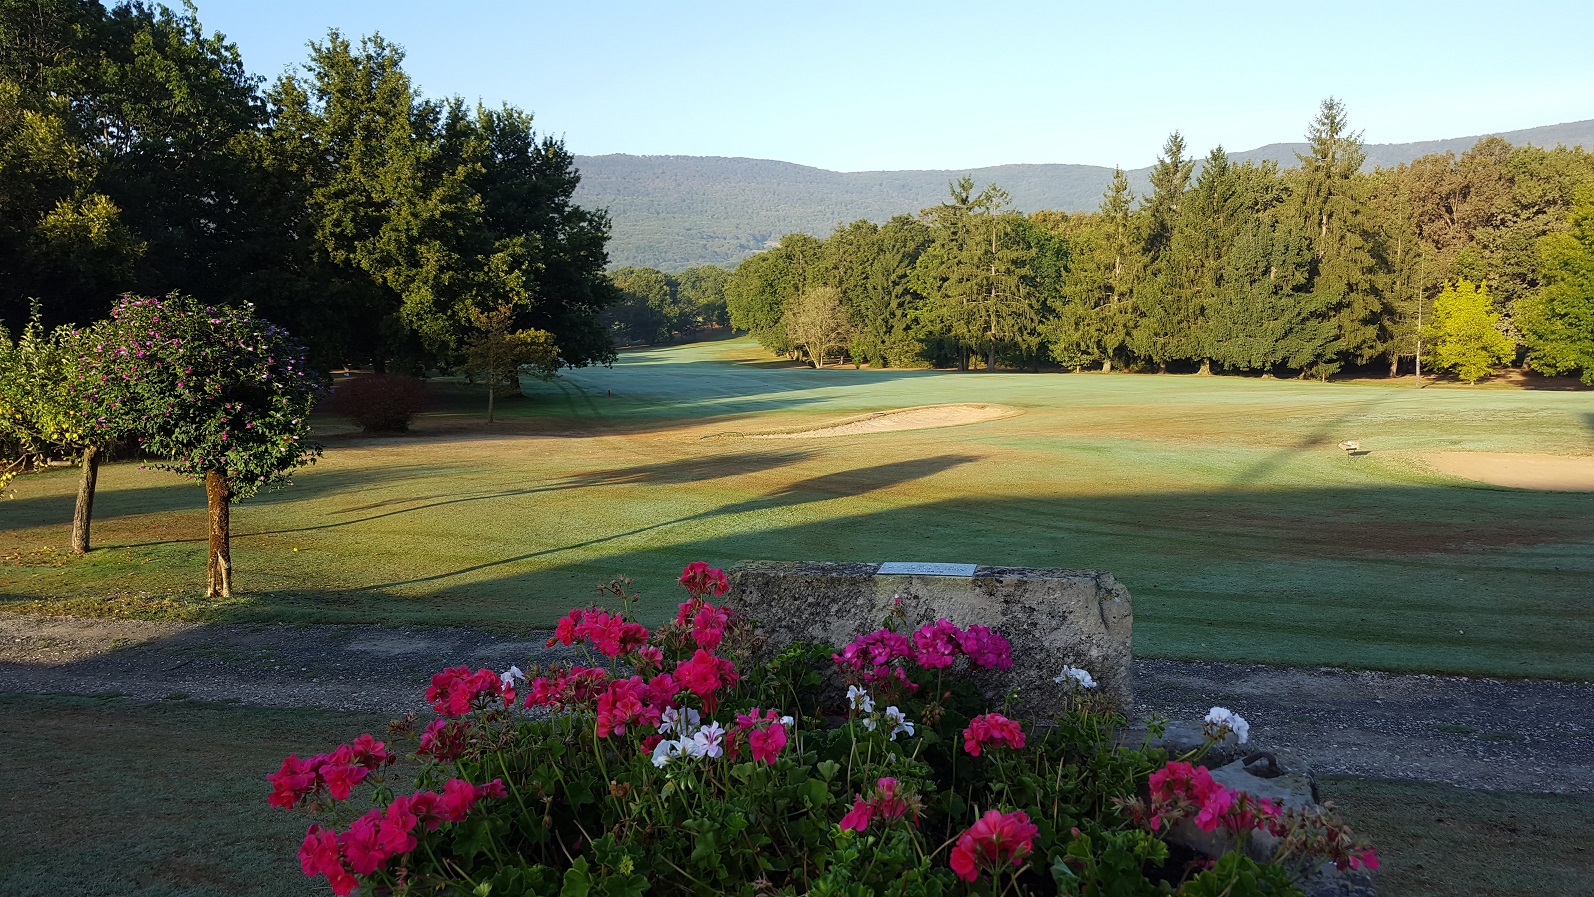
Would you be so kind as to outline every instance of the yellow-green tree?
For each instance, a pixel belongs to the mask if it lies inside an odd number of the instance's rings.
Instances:
[[[834,353],[838,360],[845,350],[851,338],[851,327],[841,292],[833,287],[815,287],[802,293],[786,306],[783,318],[784,330],[792,345],[804,353],[816,368],[822,368],[827,357]]]
[[[1433,322],[1424,329],[1431,348],[1425,360],[1433,368],[1453,370],[1461,380],[1472,383],[1489,374],[1495,365],[1509,362],[1515,354],[1515,344],[1498,327],[1500,315],[1492,311],[1486,284],[1462,279],[1445,288],[1433,302]]]
[[[47,333],[42,325],[40,306],[35,302],[29,323],[21,330],[14,342],[0,326],[0,450],[4,464],[0,471],[0,491],[22,471],[54,459],[79,461],[82,471],[71,540],[72,553],[83,554],[90,549],[90,528],[98,468],[103,453],[118,437],[114,425],[96,422],[82,391],[76,388],[82,347],[78,345],[79,332],[63,327]]]
[[[472,311],[471,318],[478,331],[470,337],[466,347],[466,370],[485,378],[488,389],[488,422],[493,423],[496,393],[501,386],[518,386],[518,377],[523,367],[532,367],[540,377],[551,378],[559,363],[559,350],[552,333],[535,329],[510,330],[517,310],[512,303],[502,303],[490,311]]]

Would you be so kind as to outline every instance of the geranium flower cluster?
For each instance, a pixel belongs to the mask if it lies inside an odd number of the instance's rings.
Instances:
[[[1136,822],[1154,831],[1187,818],[1200,830],[1210,833],[1220,829],[1239,835],[1255,831],[1265,832],[1283,840],[1288,853],[1326,857],[1340,868],[1379,868],[1376,852],[1353,838],[1345,826],[1332,822],[1317,811],[1284,811],[1268,799],[1258,799],[1245,792],[1227,788],[1213,779],[1207,768],[1173,760],[1149,776],[1150,805],[1133,799],[1118,803]]]
[[[572,610],[556,624],[555,633],[547,642],[548,647],[558,644],[571,645],[577,642],[589,642],[606,657],[614,658],[632,654],[647,644],[650,633],[646,626],[625,620],[623,616],[612,614],[601,608],[579,608]]]
[[[954,873],[964,880],[971,883],[977,880],[982,868],[996,873],[1005,863],[1017,866],[1034,851],[1034,841],[1040,830],[1023,811],[1004,812],[989,810],[960,836],[950,855],[950,865]]]
[[[723,596],[729,589],[728,578],[722,569],[709,567],[705,562],[693,561],[686,566],[678,581],[687,591],[692,599],[699,600],[709,597]]]
[[[876,787],[867,799],[860,795],[856,795],[853,807],[840,821],[841,828],[863,832],[877,819],[889,821],[901,818],[911,812],[913,822],[917,824],[919,815],[922,810],[922,803],[916,794],[900,792],[897,779],[893,777],[882,777],[877,780]]]
[[[282,808],[292,808],[301,801],[318,795],[324,791],[337,801],[347,799],[353,787],[363,781],[369,774],[395,762],[396,757],[385,748],[385,743],[377,741],[366,732],[349,744],[342,745],[333,751],[302,759],[293,754],[284,759],[279,770],[267,777],[273,789],[267,803]]]
[[[980,756],[984,748],[991,745],[1002,745],[1015,750],[1023,748],[1025,744],[1025,736],[1019,723],[998,713],[981,714],[973,718],[963,732],[964,750],[972,756]]]
[[[898,661],[910,661],[923,670],[943,670],[951,667],[959,656],[968,656],[971,665],[979,669],[1007,669],[1012,667],[1012,648],[1007,639],[986,626],[975,624],[964,630],[943,617],[919,628],[910,638],[890,628],[882,628],[859,636],[832,657],[837,664],[852,669],[864,683],[879,687],[887,684],[907,695],[918,690]]]
[[[477,707],[495,701],[501,702],[504,707],[512,706],[517,694],[510,680],[491,670],[483,668],[473,672],[467,667],[461,666],[444,670],[433,675],[430,686],[425,690],[425,696],[436,713],[446,717],[462,717]]]
[[[1255,800],[1245,793],[1229,789],[1216,782],[1206,768],[1174,760],[1150,776],[1151,812],[1147,821],[1152,830],[1158,830],[1163,821],[1180,819],[1194,814],[1193,823],[1204,832],[1212,832],[1221,827],[1232,832],[1275,828],[1281,819],[1282,811],[1268,799]]]
[[[808,857],[834,837],[839,829],[869,834],[858,845],[916,855],[921,868],[946,861],[933,875],[956,892],[988,875],[995,892],[1051,849],[1031,815],[1006,803],[969,817],[961,807],[989,807],[994,800],[1032,799],[1033,791],[1012,786],[1032,755],[1047,760],[1092,741],[1065,728],[1031,730],[1000,713],[975,713],[971,691],[956,686],[940,691],[944,670],[1011,667],[1011,645],[985,626],[960,627],[943,618],[905,634],[888,626],[860,636],[831,656],[848,679],[846,728],[802,738],[794,718],[751,704],[750,693],[812,696],[813,667],[755,672],[745,689],[735,661],[753,640],[729,610],[710,602],[729,587],[723,571],[694,563],[680,577],[688,595],[671,622],[653,631],[599,607],[576,608],[563,618],[550,644],[586,645],[589,666],[510,667],[505,673],[459,666],[435,674],[425,696],[439,716],[422,731],[417,755],[433,760],[420,785],[443,788],[393,798],[380,786],[375,795],[385,801],[340,830],[311,825],[298,855],[306,875],[327,877],[335,894],[348,895],[363,882],[377,893],[476,881],[506,857],[537,858],[536,876],[557,875],[564,863],[583,863],[595,832],[610,832],[624,855],[603,877],[629,890],[639,881],[674,885],[670,870],[701,868],[704,837],[691,823],[707,801],[746,797],[749,818],[776,806],[745,850],[722,840],[713,861],[747,876],[780,867],[798,884],[815,873]],[[1122,829],[1127,818],[1155,833],[1184,820],[1205,832],[1264,832],[1283,839],[1281,851],[1326,857],[1343,866],[1377,866],[1377,856],[1325,813],[1290,811],[1219,784],[1206,769],[1174,761],[1149,776],[1148,798],[1125,797],[1127,782],[1088,785],[1095,806],[1111,798],[1124,812],[1096,822]],[[270,779],[272,805],[338,812],[334,803],[395,758],[368,734],[331,752],[302,760],[291,754]],[[637,832],[675,828],[699,834],[679,856],[648,856],[670,840],[637,839]],[[945,742],[966,718],[961,749],[975,758],[995,754],[944,783],[937,778],[959,745]],[[1207,719],[1210,735],[1249,734],[1244,718],[1218,707]],[[511,795],[489,820],[449,831],[484,798]],[[1056,683],[1075,696],[1097,685],[1087,670],[1065,666]],[[929,702],[905,700],[915,683],[937,683]],[[557,712],[551,719],[511,712],[516,703]],[[943,801],[939,788],[960,789],[971,788],[963,802]],[[1044,790],[1023,808],[1054,805]],[[766,865],[762,851],[771,851],[790,866]],[[751,776],[745,761],[776,768]],[[495,772],[505,777],[480,786],[469,783]],[[950,835],[950,853],[928,849]],[[921,820],[927,804],[947,811]],[[1153,845],[1151,833],[1125,833]]]
[[[555,665],[547,669],[547,673],[530,680],[524,706],[528,708],[546,706],[557,711],[591,705],[604,690],[610,677],[608,671],[602,668],[578,666],[564,667]]]
[[[325,875],[337,897],[346,897],[359,885],[355,875],[371,875],[384,867],[393,857],[410,852],[418,846],[417,829],[436,831],[442,824],[462,821],[482,797],[506,797],[506,790],[499,778],[480,786],[458,778],[446,782],[442,793],[426,791],[398,797],[385,807],[373,808],[358,818],[342,833],[315,824],[309,827],[298,854],[302,869],[307,876]]]

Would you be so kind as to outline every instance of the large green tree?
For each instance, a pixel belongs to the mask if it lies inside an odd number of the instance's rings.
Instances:
[[[571,202],[579,177],[572,157],[559,141],[537,137],[528,114],[513,108],[469,108],[457,98],[441,102],[419,97],[402,66],[403,52],[377,35],[354,43],[334,30],[323,43],[312,43],[310,60],[302,72],[285,74],[268,93],[273,117],[260,146],[265,168],[292,192],[305,276],[326,285],[327,317],[341,326],[335,348],[352,360],[369,360],[380,369],[391,359],[439,363],[452,359],[472,331],[472,315],[508,302],[517,309],[517,325],[554,332],[566,366],[610,361],[613,349],[597,315],[618,296],[604,274],[608,220]]]
[[[180,14],[163,7],[131,2],[107,9],[93,0],[9,0],[0,4],[0,144],[0,206],[0,316],[14,320],[25,313],[27,296],[43,299],[46,323],[83,322],[103,314],[116,291],[182,288],[231,295],[251,265],[251,249],[268,221],[247,150],[248,137],[262,121],[263,107],[235,46],[203,30],[191,6]]]
[[[1594,180],[1577,188],[1566,232],[1546,235],[1538,243],[1542,264],[1543,286],[1518,301],[1516,318],[1529,348],[1529,363],[1536,370],[1549,374],[1580,373],[1583,383],[1594,385]]]

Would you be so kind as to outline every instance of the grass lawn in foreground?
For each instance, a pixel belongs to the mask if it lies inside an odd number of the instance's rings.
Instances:
[[[309,820],[304,814],[268,807],[265,779],[290,751],[305,755],[334,747],[367,730],[383,739],[386,719],[318,710],[273,710],[198,703],[179,699],[150,706],[107,697],[0,695],[0,768],[7,773],[0,814],[5,820],[5,847],[0,852],[0,893],[12,897],[93,897],[205,895],[280,897],[329,893],[302,875],[295,855]]]
[[[309,816],[267,807],[265,777],[289,751],[322,751],[368,730],[381,736],[384,719],[325,711],[260,709],[177,700],[145,705],[114,698],[0,695],[0,766],[8,775],[0,812],[6,820],[6,849],[0,852],[0,892],[10,897],[119,897],[124,894],[280,897],[327,894],[324,881],[304,878],[294,857]],[[1594,801],[1584,798],[1471,791],[1439,785],[1337,776],[1322,779],[1321,788],[1355,829],[1377,845],[1383,863],[1374,880],[1383,897],[1532,897],[1594,893],[1594,849],[1585,842],[1594,825]],[[393,785],[402,792],[409,783],[397,775]]]
[[[76,477],[69,469],[24,477],[0,508],[0,605],[15,610],[234,620],[339,621],[538,627],[594,595],[593,585],[621,574],[635,577],[652,620],[674,607],[674,575],[690,560],[784,559],[949,561],[1109,570],[1135,595],[1137,655],[1484,674],[1594,678],[1594,494],[1511,491],[1435,473],[1423,453],[1459,449],[1594,455],[1594,392],[1443,388],[1185,376],[806,370],[772,359],[744,339],[624,353],[613,369],[578,370],[550,383],[532,383],[498,426],[481,424],[483,397],[455,393],[409,437],[363,438],[330,419],[318,426],[328,454],[287,490],[236,506],[233,517],[237,599],[203,602],[204,490],[127,462],[103,469],[92,556],[75,560],[64,554]],[[819,439],[750,439],[741,434],[798,429],[892,408],[963,402],[1000,402],[1024,413],[969,426]],[[1334,445],[1355,438],[1371,453],[1349,458]]]

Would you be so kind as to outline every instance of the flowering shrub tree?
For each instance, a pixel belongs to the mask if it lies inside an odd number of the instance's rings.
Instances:
[[[323,388],[320,376],[308,368],[303,349],[282,329],[253,316],[251,309],[207,307],[191,297],[175,294],[164,297],[124,296],[84,342],[78,388],[98,411],[98,427],[126,429],[146,452],[169,459],[157,466],[205,482],[209,512],[208,596],[231,596],[230,503],[283,483],[289,471],[315,460],[321,448],[307,442],[308,412]]]
[[[635,600],[620,582],[606,591],[622,600],[619,613],[597,606],[575,609],[561,620],[550,643],[582,647],[587,660],[544,668],[447,669],[434,676],[424,695],[438,716],[423,725],[412,716],[393,725],[392,737],[417,737],[418,790],[400,794],[388,782],[392,750],[369,735],[306,760],[290,755],[269,779],[276,807],[309,806],[323,818],[306,833],[298,858],[306,875],[327,877],[335,893],[498,895],[776,894],[1248,895],[1300,894],[1291,877],[1308,861],[1372,866],[1375,856],[1332,819],[1279,809],[1222,787],[1186,758],[1171,761],[1159,750],[1118,747],[1112,738],[1125,719],[1091,692],[1090,676],[1060,675],[1071,710],[1047,724],[1027,723],[981,707],[965,672],[1012,664],[1009,642],[987,627],[960,628],[944,620],[904,633],[900,617],[838,649],[794,645],[772,660],[752,664],[758,639],[750,623],[711,601],[727,588],[722,572],[696,562],[680,577],[688,595],[669,624],[650,631],[630,616]],[[1279,835],[1277,862],[1261,864],[1237,849],[1212,862],[1161,840],[1170,827],[1187,823],[1204,830]],[[1211,724],[1221,738],[1240,717],[1230,714]],[[827,685],[826,666],[842,675],[846,691]]]

